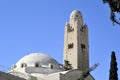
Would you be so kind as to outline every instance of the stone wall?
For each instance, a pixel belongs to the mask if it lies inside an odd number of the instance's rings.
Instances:
[[[11,74],[0,71],[0,80],[25,80],[25,79],[12,75]]]
[[[45,74],[49,74],[57,72],[61,72],[61,70],[57,69],[44,68],[40,67],[41,68],[37,67],[26,67],[25,70],[25,72],[30,73],[34,73]]]

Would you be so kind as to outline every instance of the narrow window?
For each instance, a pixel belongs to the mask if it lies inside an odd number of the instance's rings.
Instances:
[[[81,48],[84,49],[85,49],[85,44],[81,44]]]
[[[26,67],[28,65],[24,63],[22,63],[21,66],[21,68]]]
[[[70,49],[74,47],[73,43],[69,44],[68,45],[68,49]]]
[[[85,49],[85,44],[81,44],[81,48],[83,52]]]
[[[53,65],[51,65],[51,69],[53,69]]]
[[[53,69],[53,66],[50,62],[49,67],[49,68]]]
[[[35,63],[35,67],[39,67],[39,63]]]
[[[68,28],[68,32],[73,32],[74,30],[74,28],[72,26]]]
[[[84,32],[84,27],[83,27],[79,30],[82,32]]]
[[[24,67],[22,63],[21,66],[22,69]]]

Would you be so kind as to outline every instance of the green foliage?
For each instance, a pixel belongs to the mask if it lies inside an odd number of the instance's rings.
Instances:
[[[68,62],[70,61],[64,60],[64,66],[63,67],[65,71],[70,70],[73,68],[71,64]]]
[[[111,15],[110,18],[114,25],[114,23],[115,23],[120,25],[120,18],[117,19],[115,14],[117,13],[120,14],[120,0],[103,0],[103,3],[108,3],[109,7],[111,11]]]
[[[116,52],[112,51],[111,58],[110,67],[110,71],[108,72],[110,72],[109,76],[109,80],[118,80],[118,76],[117,71],[118,70],[117,65],[115,53]]]

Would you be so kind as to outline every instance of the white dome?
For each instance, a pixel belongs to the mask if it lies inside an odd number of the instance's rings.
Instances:
[[[40,53],[33,53],[25,56],[16,63],[16,68],[30,67],[37,67],[35,66],[40,67],[50,67],[52,64],[52,68],[55,69],[59,69],[59,63],[54,59],[48,55]]]

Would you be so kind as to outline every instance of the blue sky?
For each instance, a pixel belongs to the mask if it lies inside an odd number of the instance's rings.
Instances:
[[[107,4],[105,6],[102,2],[102,0],[91,0],[93,1],[87,0],[36,0],[0,0],[0,66],[1,64],[0,70],[5,71],[10,70],[7,68],[9,68],[14,64],[21,58],[26,55],[34,52],[38,52],[45,53],[51,56],[56,59],[59,63],[63,63],[63,54],[64,34],[64,26],[67,21],[69,21],[69,17],[71,12],[76,9],[81,11],[84,19],[84,24],[85,22],[88,26],[89,30],[89,44],[90,66],[91,66],[95,63],[99,62],[100,64],[91,74],[93,75],[96,80],[108,80],[109,78],[109,71],[111,51],[115,50],[118,64],[118,68],[120,69],[120,37],[119,38],[120,30],[120,26],[116,25],[114,27],[109,18],[110,11]],[[117,74],[120,74],[120,71],[119,69]]]

